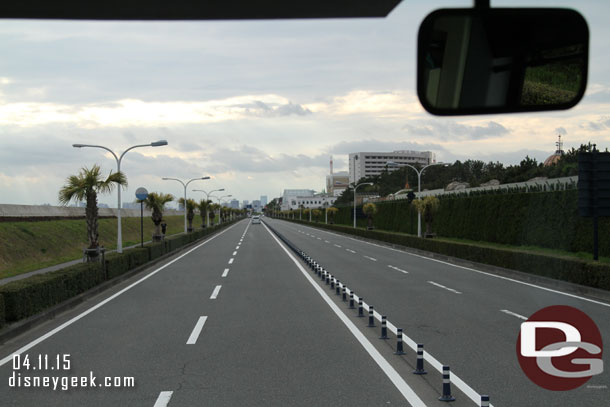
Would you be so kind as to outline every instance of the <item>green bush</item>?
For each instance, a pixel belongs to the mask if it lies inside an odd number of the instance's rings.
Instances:
[[[136,247],[138,248],[133,248],[126,251],[129,257],[129,269],[133,269],[145,264],[150,260],[149,250],[146,248]]]
[[[81,293],[101,283],[104,279],[102,268],[96,263],[84,263],[67,267],[57,271],[37,275],[0,286],[0,295],[4,298],[5,320],[10,322],[28,317]]]
[[[5,323],[5,313],[4,298],[0,293],[0,329]]]
[[[124,253],[110,253],[105,256],[106,268],[106,279],[109,280],[115,277],[123,274],[127,272],[130,268],[130,256],[126,250]]]
[[[165,252],[165,246],[163,242],[156,242],[145,246],[149,251],[149,256],[150,260],[153,260],[158,258],[162,256]]]

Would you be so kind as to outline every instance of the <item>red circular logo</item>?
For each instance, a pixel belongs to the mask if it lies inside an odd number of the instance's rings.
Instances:
[[[592,319],[582,311],[569,306],[558,305],[544,308],[533,314],[526,322],[522,323],[516,346],[518,360],[522,369],[529,379],[538,385],[546,389],[556,391],[565,391],[574,389],[583,385],[594,375],[601,373],[603,369],[602,357],[603,347],[600,331]]]

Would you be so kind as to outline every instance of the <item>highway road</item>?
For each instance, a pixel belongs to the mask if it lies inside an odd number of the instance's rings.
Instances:
[[[396,326],[403,328],[407,338],[424,344],[428,355],[449,366],[465,385],[451,387],[455,402],[440,402],[442,376],[428,363],[428,376],[412,375],[416,354],[406,346],[406,356],[394,355],[396,336],[381,340],[378,320],[374,329],[311,272],[264,224],[253,225],[246,219],[93,298],[64,314],[0,346],[0,406],[245,406],[474,406],[479,393],[490,395],[494,406],[608,406],[608,372],[592,378],[587,386],[568,392],[549,392],[528,381],[517,363],[515,346],[521,320],[546,305],[568,304],[583,310],[596,322],[605,338],[610,336],[609,305],[538,288],[383,246],[296,224],[264,218],[266,223],[315,259]],[[66,377],[84,378],[80,384],[89,384],[93,375],[97,386],[61,389]],[[26,377],[49,377],[48,387],[25,387]],[[107,376],[116,387],[101,386]]]

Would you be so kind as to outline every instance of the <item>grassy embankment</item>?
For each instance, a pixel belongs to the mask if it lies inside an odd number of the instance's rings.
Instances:
[[[88,244],[85,218],[76,220],[59,220],[23,222],[0,222],[0,278],[5,278],[83,257],[82,251]],[[108,250],[116,249],[117,222],[116,218],[99,219],[99,243]],[[140,218],[122,218],[123,247],[140,243]],[[166,235],[181,233],[184,229],[184,216],[171,216],[163,219],[167,224]],[[149,216],[144,221],[144,241],[150,240],[153,232],[154,226]],[[192,225],[196,228],[200,227],[201,217],[196,215]]]

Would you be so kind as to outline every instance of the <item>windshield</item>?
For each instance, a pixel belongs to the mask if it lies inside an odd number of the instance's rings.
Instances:
[[[442,381],[442,365],[450,365],[457,406],[476,405],[474,400],[489,393],[493,406],[597,406],[607,404],[609,373],[593,373],[572,389],[568,379],[556,386],[531,377],[555,368],[573,372],[585,370],[565,360],[545,369],[518,354],[521,323],[546,306],[570,306],[589,317],[603,339],[609,339],[610,224],[607,217],[581,216],[578,206],[578,152],[606,151],[610,146],[608,106],[610,102],[610,8],[604,1],[492,1],[492,7],[561,7],[577,9],[587,21],[590,33],[588,85],[582,101],[570,110],[519,114],[439,117],[426,113],[417,98],[417,33],[420,22],[435,8],[472,7],[472,1],[412,1],[401,2],[386,18],[359,19],[154,22],[1,20],[0,30],[0,299],[0,405],[192,405],[206,399],[206,405],[327,405],[347,403],[358,405],[433,405],[448,392]],[[564,77],[546,65],[527,70],[528,90],[540,86],[551,93],[572,92],[582,78]],[[62,377],[91,377],[120,378],[102,390],[72,385],[62,391]],[[594,336],[556,329],[549,341],[597,343]],[[427,380],[417,375],[417,343],[425,345]],[[60,377],[55,386],[25,384],[24,377]],[[404,329],[404,356],[397,355],[397,328]],[[382,316],[387,316],[389,339],[379,340]],[[581,349],[575,354],[581,359],[601,354]],[[358,298],[364,299],[364,316],[358,317]],[[350,290],[357,298],[350,310]]]

